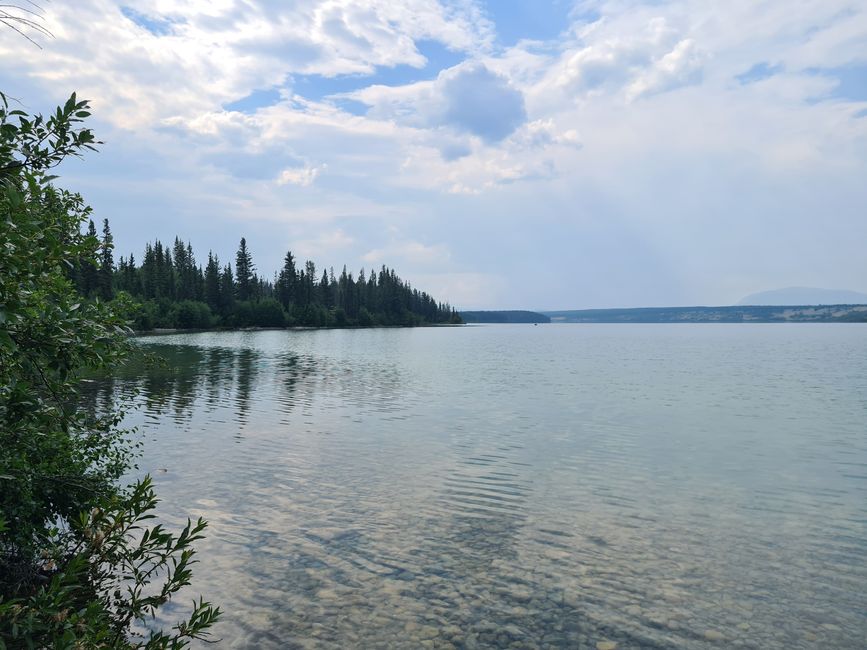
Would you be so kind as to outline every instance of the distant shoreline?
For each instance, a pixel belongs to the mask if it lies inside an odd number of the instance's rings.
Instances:
[[[820,323],[867,322],[867,304],[838,304],[834,305],[811,305],[765,306],[761,305],[668,307],[648,307],[546,311],[538,312],[515,310],[477,311],[460,311],[460,315],[467,324],[550,323],[748,323]]]
[[[551,323],[797,323],[867,322],[867,305],[793,305],[789,306],[727,306],[659,307],[577,310],[547,311],[542,313],[551,319]]]

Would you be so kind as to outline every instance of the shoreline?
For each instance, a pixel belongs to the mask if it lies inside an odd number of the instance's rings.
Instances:
[[[433,323],[418,325],[382,325],[362,326],[358,325],[346,326],[302,326],[268,327],[257,326],[243,327],[195,328],[186,329],[180,328],[155,328],[151,330],[133,330],[133,336],[138,337],[215,332],[247,332],[270,331],[305,331],[322,330],[401,329],[448,327],[464,327],[466,323]]]

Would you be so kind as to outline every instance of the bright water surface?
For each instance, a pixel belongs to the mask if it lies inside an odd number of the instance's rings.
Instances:
[[[168,370],[126,370],[110,391],[141,388],[141,410],[128,418],[145,434],[141,468],[154,474],[164,519],[178,526],[190,515],[203,515],[212,523],[195,569],[194,586],[227,612],[216,633],[229,648],[356,647],[594,647],[609,640],[621,648],[863,648],[867,639],[867,327],[856,325],[675,325],[480,326],[457,328],[210,333],[144,338],[140,343],[169,360]]]

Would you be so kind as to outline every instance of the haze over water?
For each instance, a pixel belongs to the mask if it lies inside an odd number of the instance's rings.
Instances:
[[[145,443],[140,469],[153,473],[164,519],[174,524],[202,513],[211,523],[194,571],[194,591],[223,606],[225,618],[215,631],[225,647],[458,647],[592,647],[610,640],[619,648],[786,647],[860,647],[867,636],[867,331],[861,325],[677,325],[486,326],[455,328],[201,333],[139,339],[144,347],[168,359],[168,369],[127,368],[104,393],[141,388],[140,409],[127,419],[142,430]]]

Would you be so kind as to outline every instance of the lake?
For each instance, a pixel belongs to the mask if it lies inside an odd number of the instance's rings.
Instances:
[[[227,612],[215,633],[230,648],[456,647],[718,648],[862,648],[867,638],[867,325],[670,325],[506,325],[451,328],[228,332],[140,338],[141,346],[168,359],[168,367],[147,370],[134,364],[100,388],[99,400],[140,391],[127,422],[138,427],[145,443],[140,468],[154,475],[162,519],[176,526],[201,513],[210,523],[187,599],[201,592]]]

